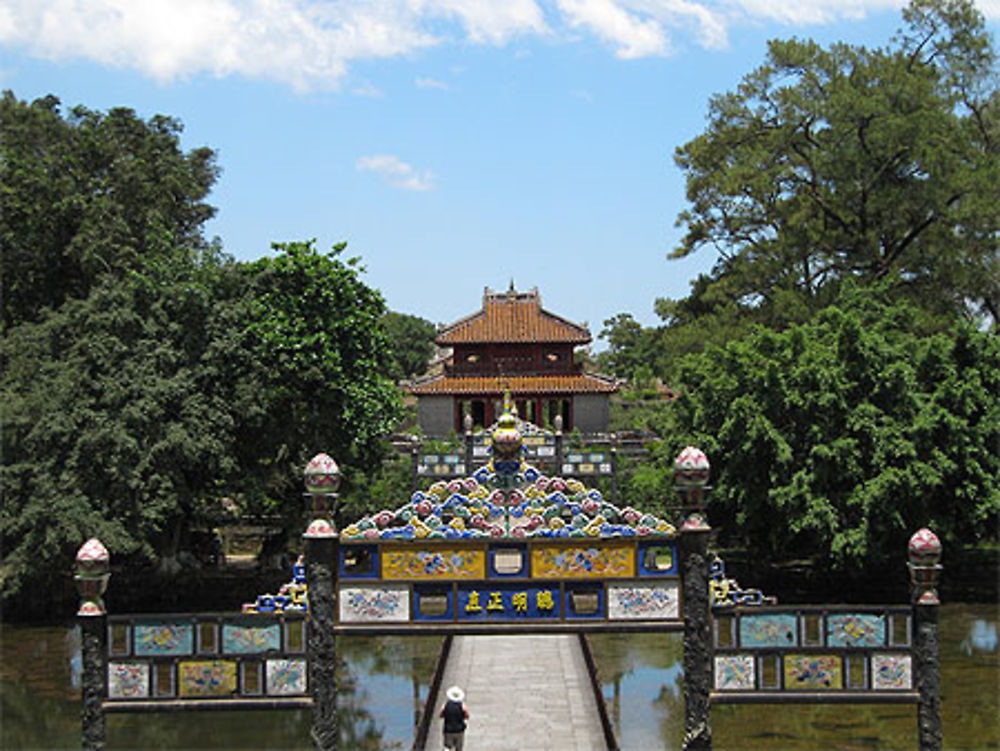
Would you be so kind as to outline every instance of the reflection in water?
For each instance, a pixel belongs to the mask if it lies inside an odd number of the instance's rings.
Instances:
[[[992,622],[982,619],[978,619],[973,622],[968,635],[959,646],[967,656],[972,656],[974,651],[987,652],[993,652],[997,650],[998,642],[996,622]]]
[[[911,705],[723,705],[712,709],[713,738],[715,751],[814,751],[818,749],[868,750],[913,749],[916,744],[916,707]],[[683,735],[684,713],[682,686],[682,638],[680,634],[591,635],[590,641],[604,687],[608,708],[623,751],[651,748],[680,749]],[[948,751],[1000,749],[1000,653],[997,641],[998,614],[996,605],[943,604],[939,617],[944,746]]]
[[[406,749],[412,741],[414,722],[424,700],[441,639],[430,637],[353,637],[339,642],[346,667],[341,707],[346,749]],[[5,627],[0,632],[0,718],[0,749],[79,749],[79,694],[71,689],[73,641],[66,629]],[[892,705],[857,706],[717,706],[712,713],[715,751],[813,751],[817,749],[912,749],[915,745],[916,708]],[[683,735],[682,642],[680,634],[622,635],[601,634],[590,638],[616,731],[624,751],[655,748],[679,749]],[[1000,652],[997,647],[997,609],[995,605],[959,605],[942,605],[940,616],[944,738],[947,751],[1000,749]],[[109,749],[309,749],[310,711],[167,713],[109,716]]]
[[[74,685],[74,672],[79,672],[79,635],[74,628],[29,628],[4,626],[0,634],[3,655],[0,661],[0,749],[78,749],[80,745],[80,713],[78,680]],[[339,645],[346,664],[342,669],[339,708],[343,749],[367,750],[409,748],[413,738],[414,714],[422,704],[442,640],[433,637],[389,638],[376,639],[343,639]],[[312,749],[309,737],[311,710],[271,710],[170,713],[116,714],[108,716],[108,749],[117,749],[283,749]]]

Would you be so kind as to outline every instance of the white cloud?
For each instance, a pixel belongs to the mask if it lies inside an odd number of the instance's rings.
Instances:
[[[448,84],[440,80],[428,77],[417,77],[414,82],[415,86],[418,88],[434,88],[443,90],[447,90],[450,88]]]
[[[433,175],[428,169],[418,173],[410,164],[404,162],[394,155],[382,154],[377,155],[358,157],[356,164],[356,168],[361,171],[374,173],[380,176],[393,187],[414,191],[426,191],[433,188]]]
[[[667,55],[678,48],[675,40],[691,39],[708,49],[725,47],[733,26],[774,22],[793,27],[864,18],[866,14],[899,8],[905,0],[187,0],[0,0],[0,45],[21,48],[33,56],[53,60],[85,59],[107,66],[137,70],[164,84],[198,74],[273,80],[301,89],[338,89],[351,66],[361,61],[401,57],[435,46],[460,44],[519,45],[515,54],[522,54],[524,40],[543,38],[562,41],[591,38],[609,46],[620,59]],[[990,20],[1000,19],[1000,0],[976,0],[976,5]]]
[[[668,39],[662,26],[655,20],[641,17],[612,0],[557,0],[558,7],[571,27],[585,29],[616,47],[616,56],[627,59],[666,54],[668,50]]]
[[[864,18],[868,12],[876,12],[895,9],[905,4],[904,0],[730,0],[739,11],[754,19],[775,21],[792,26],[815,25],[841,20],[859,20]]]

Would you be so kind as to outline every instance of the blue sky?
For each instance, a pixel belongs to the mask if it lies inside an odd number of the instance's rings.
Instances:
[[[52,92],[68,107],[81,103],[96,110],[125,105],[144,117],[163,112],[184,122],[183,148],[206,145],[216,150],[222,174],[209,201],[219,209],[207,232],[220,237],[227,252],[247,261],[267,254],[271,242],[316,238],[321,249],[343,240],[364,261],[366,282],[382,291],[389,307],[444,324],[479,309],[483,287],[539,287],[546,308],[589,326],[596,338],[605,319],[626,311],[648,326],[656,323],[654,299],[686,295],[689,281],[716,260],[708,249],[683,262],[666,260],[681,235],[673,221],[685,207],[683,175],[673,162],[673,150],[703,131],[709,96],[731,89],[764,58],[766,39],[791,36],[885,45],[900,23],[899,0],[358,0],[0,0],[0,85],[26,101]],[[979,0],[978,5],[996,35],[1000,0]]]

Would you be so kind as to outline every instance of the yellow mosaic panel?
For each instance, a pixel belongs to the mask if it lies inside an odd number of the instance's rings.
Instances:
[[[215,697],[235,694],[237,690],[236,662],[232,661],[210,660],[212,661],[190,661],[180,662],[178,666],[178,694],[183,697]]]
[[[436,548],[422,550],[383,548],[381,564],[382,578],[387,580],[434,579],[485,579],[485,551],[481,549],[451,548]]]
[[[601,546],[558,546],[554,545],[537,546],[532,549],[532,578],[590,578],[631,577],[635,576],[635,545],[626,543],[617,545]]]
[[[843,674],[840,657],[836,655],[795,655],[784,656],[784,686],[786,690],[808,690],[812,691],[838,689],[843,688]]]

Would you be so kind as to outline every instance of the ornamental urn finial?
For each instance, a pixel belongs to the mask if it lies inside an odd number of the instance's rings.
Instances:
[[[100,616],[106,613],[102,597],[106,589],[110,574],[110,555],[106,547],[96,538],[91,538],[80,547],[76,555],[74,581],[81,599],[77,616]]]
[[[710,475],[710,463],[704,452],[693,446],[686,446],[674,460],[675,484],[680,487],[704,487],[708,482]]]
[[[312,495],[336,493],[340,483],[341,476],[339,468],[335,461],[325,453],[319,453],[311,459],[304,470],[304,479],[307,492]]]
[[[913,601],[919,605],[939,605],[940,601],[936,588],[942,568],[939,562],[942,554],[942,546],[938,537],[927,527],[919,529],[910,539],[908,546],[908,564],[913,592]]]
[[[674,477],[675,489],[690,513],[682,526],[682,531],[707,531],[709,527],[705,518],[704,507],[705,495],[710,474],[710,463],[704,452],[694,446],[686,446],[674,460]]]
[[[328,505],[335,506],[337,498],[336,492],[339,487],[341,476],[339,468],[334,460],[325,453],[319,453],[311,459],[304,470],[304,479],[307,492],[312,502],[312,519],[304,535],[307,538],[328,538],[337,536],[335,525],[330,517],[332,512]]]
[[[522,437],[517,427],[516,417],[510,412],[506,412],[498,419],[498,426],[494,431],[492,437],[492,444],[495,461],[506,462],[519,462],[522,445]]]

